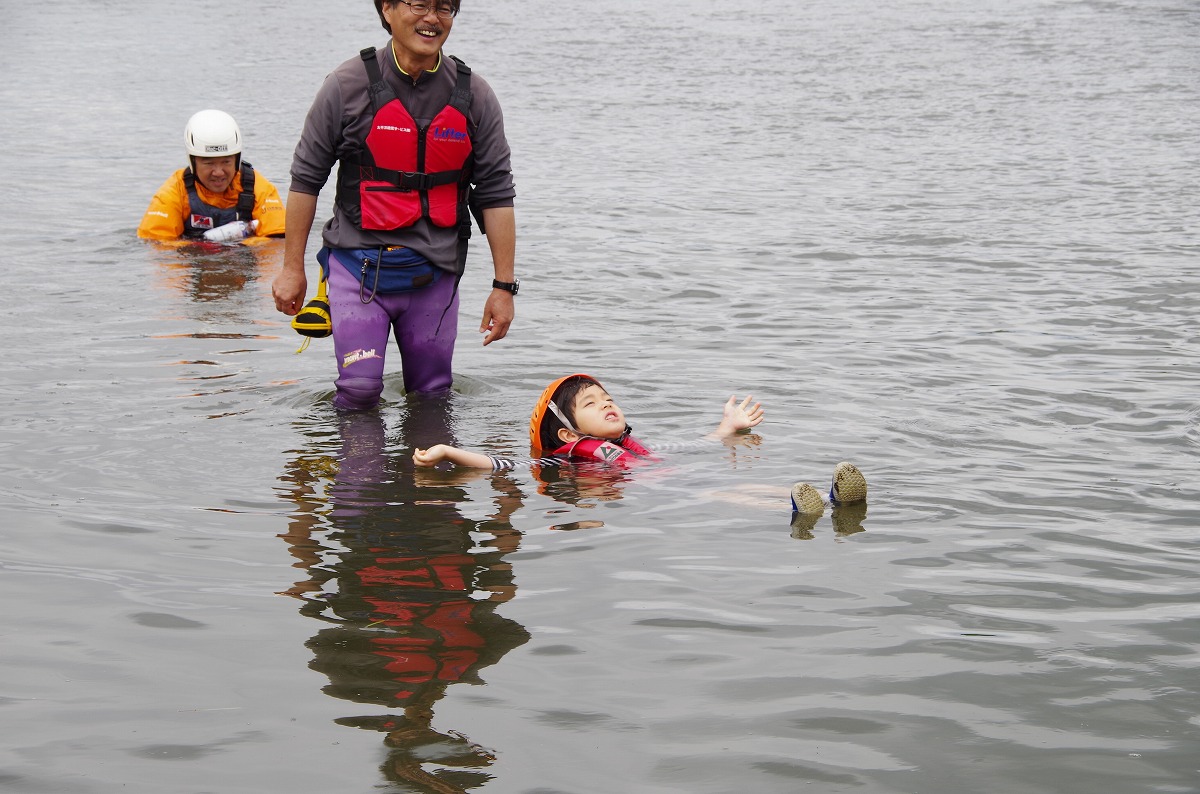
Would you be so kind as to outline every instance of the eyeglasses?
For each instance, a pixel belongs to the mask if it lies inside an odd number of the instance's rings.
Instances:
[[[408,6],[410,11],[414,14],[422,17],[427,15],[435,8],[430,3],[421,1],[411,2],[408,0],[396,0]],[[459,10],[448,3],[441,3],[436,5],[436,14],[439,18],[446,19],[455,18]]]

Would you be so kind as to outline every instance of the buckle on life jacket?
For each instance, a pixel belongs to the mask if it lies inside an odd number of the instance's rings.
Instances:
[[[417,172],[402,172],[397,172],[396,184],[400,187],[407,190],[428,191],[435,185],[431,175],[427,173]]]

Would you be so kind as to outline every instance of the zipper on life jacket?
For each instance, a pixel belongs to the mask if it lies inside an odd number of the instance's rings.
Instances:
[[[428,124],[422,125],[418,124],[417,130],[418,134],[417,159],[417,164],[416,171],[423,174],[426,172],[425,163],[426,158],[427,134],[432,122]],[[419,192],[421,211],[422,218],[430,218],[430,213],[428,191],[423,190]]]

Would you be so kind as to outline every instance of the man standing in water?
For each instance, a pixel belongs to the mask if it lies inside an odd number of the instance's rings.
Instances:
[[[480,330],[487,345],[505,337],[514,316],[515,276],[515,192],[501,108],[490,86],[455,58],[443,57],[443,49],[462,0],[374,0],[381,22],[392,38],[381,50],[370,48],[335,68],[318,91],[294,154],[287,206],[288,234],[282,271],[272,284],[276,309],[290,316],[299,313],[306,293],[305,250],[319,195],[335,162],[339,162],[334,213],[323,229],[323,247],[317,256],[327,283],[338,374],[334,404],[341,409],[362,410],[376,406],[382,392],[385,351],[393,328],[401,355],[405,391],[423,394],[445,393],[452,384],[452,356],[457,331],[458,283],[464,268],[472,212],[486,234],[494,265],[493,288],[486,301]]]

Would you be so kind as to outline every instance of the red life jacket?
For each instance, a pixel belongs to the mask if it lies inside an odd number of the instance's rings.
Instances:
[[[457,83],[449,101],[426,127],[417,123],[382,76],[374,47],[360,52],[370,80],[369,93],[374,114],[369,131],[356,156],[346,158],[338,174],[338,202],[360,229],[389,231],[410,226],[423,217],[440,228],[466,224],[469,236],[469,217],[466,208],[473,149],[469,118],[471,69],[451,55],[457,69]]]
[[[574,460],[598,460],[611,463],[615,462],[626,466],[642,459],[654,459],[654,455],[632,436],[627,435],[615,441],[590,437],[585,437],[574,443],[566,444],[555,450],[554,455]]]

